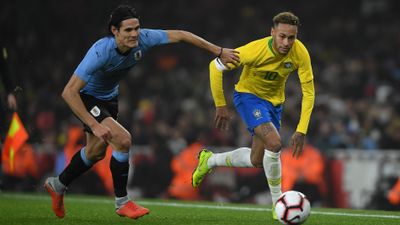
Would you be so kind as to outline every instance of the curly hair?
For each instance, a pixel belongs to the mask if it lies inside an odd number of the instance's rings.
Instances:
[[[111,31],[111,27],[113,26],[119,29],[122,21],[128,19],[135,18],[139,19],[139,17],[135,9],[135,8],[132,7],[128,5],[120,5],[115,9],[114,9],[110,16],[108,24],[108,31],[110,35],[114,35],[113,34]]]
[[[273,22],[275,28],[279,23],[286,24],[297,26],[301,25],[300,24],[299,18],[297,16],[290,12],[282,12],[273,17]]]

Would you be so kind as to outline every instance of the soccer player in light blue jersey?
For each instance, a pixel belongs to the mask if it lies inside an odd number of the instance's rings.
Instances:
[[[107,145],[111,145],[113,149],[110,165],[114,186],[116,214],[136,219],[149,213],[149,210],[135,203],[128,198],[126,189],[128,176],[129,162],[129,150],[131,146],[131,135],[122,125],[117,122],[118,106],[118,89],[119,81],[126,76],[126,71],[136,65],[143,57],[147,50],[155,46],[183,41],[209,51],[220,58],[222,62],[236,64],[240,62],[236,50],[219,47],[189,32],[180,30],[165,30],[141,29],[137,13],[134,8],[126,5],[121,5],[112,12],[109,22],[109,29],[110,35],[101,39],[94,43],[76,69],[63,91],[62,96],[73,112],[83,123],[86,134],[86,146],[75,154],[68,165],[58,177],[49,177],[43,185],[52,197],[52,209],[57,217],[63,218],[65,214],[63,199],[67,186],[74,180],[92,167],[97,161],[102,160],[105,156]]]

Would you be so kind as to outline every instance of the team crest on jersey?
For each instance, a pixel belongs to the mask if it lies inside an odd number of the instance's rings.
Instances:
[[[141,59],[142,55],[142,54],[141,50],[139,50],[135,52],[134,55],[135,60],[137,60],[137,61]]]
[[[290,62],[285,62],[284,64],[284,68],[289,69],[293,67],[293,64]]]
[[[90,111],[90,112],[94,117],[98,117],[99,116],[101,111],[100,110],[97,106],[94,106]]]
[[[262,118],[262,114],[260,110],[259,109],[255,109],[253,112],[254,117],[258,120],[258,119]]]

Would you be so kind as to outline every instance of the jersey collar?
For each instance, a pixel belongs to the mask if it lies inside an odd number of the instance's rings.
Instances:
[[[268,46],[270,50],[275,57],[282,57],[280,58],[287,56],[292,49],[290,49],[288,53],[284,55],[281,54],[275,51],[273,47],[273,40],[272,35],[271,37],[268,41]]]
[[[113,47],[118,54],[118,55],[123,56],[127,56],[131,53],[129,52],[132,52],[132,49],[131,49],[128,51],[124,53],[121,53],[119,49],[118,48],[115,37],[113,37]]]
[[[274,49],[273,48],[273,38],[271,37],[268,41],[268,46],[270,50],[273,54],[274,56],[278,56],[277,55]]]

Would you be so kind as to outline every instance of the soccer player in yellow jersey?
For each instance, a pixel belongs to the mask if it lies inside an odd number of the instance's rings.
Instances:
[[[293,156],[297,157],[301,154],[315,98],[312,67],[310,57],[306,48],[297,38],[299,18],[290,12],[281,12],[273,18],[273,26],[271,30],[271,36],[256,40],[238,48],[240,59],[240,63],[227,68],[223,63],[221,59],[217,58],[210,63],[210,75],[211,89],[216,107],[215,123],[217,128],[223,130],[227,129],[229,117],[222,86],[223,71],[241,66],[243,69],[238,82],[235,86],[234,99],[235,107],[246,124],[249,131],[252,135],[252,148],[242,147],[232,151],[218,154],[205,149],[200,152],[198,165],[193,174],[192,179],[192,187],[198,187],[206,174],[210,173],[212,168],[219,166],[240,167],[263,167],[271,193],[273,204],[281,194],[281,170],[280,151],[282,147],[281,140],[279,133],[282,108],[285,98],[284,92],[286,80],[291,73],[297,70],[303,95],[300,119],[296,131],[292,136],[291,143],[293,150]],[[277,218],[273,209],[273,218]]]

